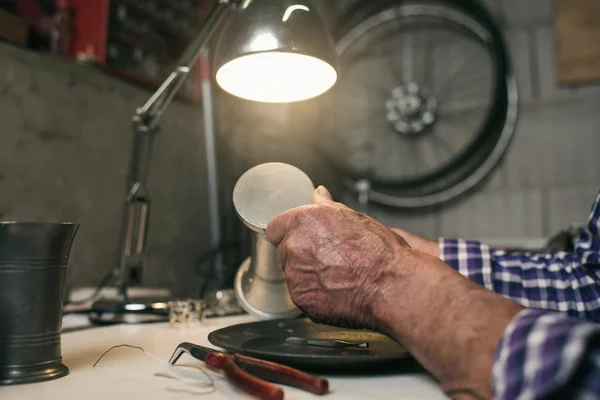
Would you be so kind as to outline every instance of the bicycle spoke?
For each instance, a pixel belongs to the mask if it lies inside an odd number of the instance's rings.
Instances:
[[[431,141],[436,144],[439,147],[443,149],[449,154],[453,154],[457,151],[456,150],[448,140],[443,136],[439,130],[434,130],[430,136],[428,137],[434,140]]]

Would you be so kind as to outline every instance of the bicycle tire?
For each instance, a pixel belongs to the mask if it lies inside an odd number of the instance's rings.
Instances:
[[[390,207],[411,209],[433,207],[457,199],[473,190],[488,177],[505,155],[512,141],[518,113],[518,94],[517,83],[512,71],[510,60],[501,31],[493,18],[482,4],[474,0],[370,0],[360,2],[345,15],[333,30],[334,37],[342,63],[342,74],[344,66],[344,54],[361,33],[386,18],[430,17],[435,10],[446,19],[453,18],[458,19],[471,25],[472,30],[477,31],[482,43],[489,52],[494,68],[492,101],[490,111],[480,129],[474,133],[473,140],[458,157],[448,165],[442,165],[436,173],[399,180],[384,179],[353,171],[336,164],[335,168],[341,173],[344,186],[356,194],[362,195],[364,200]]]

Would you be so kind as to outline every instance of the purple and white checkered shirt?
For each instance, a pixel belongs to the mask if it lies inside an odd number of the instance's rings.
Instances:
[[[508,327],[499,345],[493,369],[493,386],[496,399],[600,399],[600,192],[593,206],[588,222],[579,235],[574,252],[549,254],[515,253],[491,249],[488,245],[475,241],[440,239],[439,246],[441,259],[469,279],[519,303],[528,309],[518,314]]]

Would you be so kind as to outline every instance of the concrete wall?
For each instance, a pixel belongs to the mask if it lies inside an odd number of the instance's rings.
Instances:
[[[133,111],[147,99],[150,93],[106,76],[91,67],[80,66],[46,55],[37,54],[0,44],[0,214],[4,214],[4,220],[33,221],[72,221],[81,224],[72,251],[68,272],[68,286],[95,285],[115,264],[131,139],[130,122]],[[149,255],[146,284],[150,286],[166,286],[187,296],[197,289],[199,281],[192,276],[194,260],[208,248],[207,217],[204,176],[205,172],[200,111],[194,107],[175,103],[164,119],[162,134],[157,137],[150,179],[153,198],[153,209],[149,239]]]
[[[406,214],[373,206],[369,206],[368,213],[386,223],[403,227],[429,237],[443,236],[511,240],[526,238],[543,238],[574,222],[585,221],[596,194],[600,188],[600,159],[597,155],[600,144],[600,86],[584,86],[576,88],[562,88],[556,83],[553,31],[553,0],[485,0],[487,4],[502,26],[513,58],[513,63],[520,89],[521,104],[515,139],[503,163],[494,173],[490,181],[476,192],[453,205],[442,207],[434,212]]]

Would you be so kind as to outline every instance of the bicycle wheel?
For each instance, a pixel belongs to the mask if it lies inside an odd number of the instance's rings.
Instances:
[[[344,18],[335,35],[341,66],[340,78],[333,90],[322,98],[328,132],[322,144],[332,162],[344,177],[345,186],[359,194],[363,203],[367,201],[399,208],[417,208],[434,206],[457,198],[477,186],[496,166],[509,147],[514,130],[518,106],[517,88],[501,33],[484,7],[474,1],[369,0],[361,3]]]

